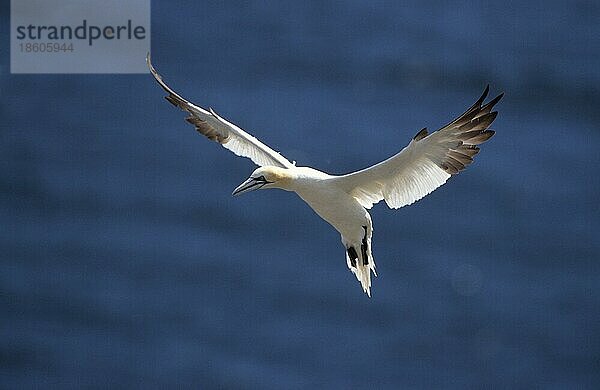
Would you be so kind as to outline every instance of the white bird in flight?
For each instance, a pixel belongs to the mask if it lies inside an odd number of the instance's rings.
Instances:
[[[234,124],[218,115],[211,107],[207,110],[190,102],[171,89],[153,67],[148,54],[147,63],[154,78],[167,93],[166,100],[190,114],[186,119],[198,132],[239,156],[247,157],[259,166],[249,177],[233,191],[233,196],[259,189],[276,188],[294,192],[302,199],[322,218],[330,224],[339,232],[346,251],[347,266],[355,275],[367,296],[371,296],[371,273],[376,274],[371,242],[373,230],[372,221],[367,210],[383,199],[392,210],[414,203],[442,185],[451,177],[473,162],[473,158],[480,150],[478,146],[491,138],[495,134],[489,127],[498,113],[492,110],[503,94],[483,105],[489,91],[489,84],[480,98],[460,116],[430,135],[425,127],[417,133],[405,148],[395,155],[377,164],[359,171],[339,176],[328,174],[310,167],[299,167]]]

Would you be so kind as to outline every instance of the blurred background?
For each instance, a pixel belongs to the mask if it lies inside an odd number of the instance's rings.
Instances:
[[[470,168],[415,205],[391,212],[383,203],[373,207],[374,253],[379,269],[370,300],[347,268],[338,233],[318,217],[297,196],[281,191],[262,191],[232,199],[231,192],[255,167],[249,160],[238,158],[196,134],[181,112],[168,104],[150,75],[10,75],[9,70],[9,2],[0,5],[0,154],[0,388],[94,387],[297,388],[593,388],[600,383],[600,180],[598,176],[600,135],[600,3],[591,1],[475,2],[347,2],[342,3],[198,2],[152,2],[152,53],[154,64],[174,89],[198,104],[212,107],[292,160],[336,174],[363,168],[399,151],[421,127],[437,128],[468,108],[489,82],[492,95],[505,91],[494,126],[497,133]]]

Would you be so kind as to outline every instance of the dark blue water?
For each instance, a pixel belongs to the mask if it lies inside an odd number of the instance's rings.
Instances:
[[[593,388],[600,383],[600,153],[600,49],[600,7],[597,2],[538,1],[526,4],[421,2],[411,6],[398,3],[293,4],[234,4],[154,1],[151,49],[155,65],[173,87],[200,104],[211,106],[293,160],[336,174],[360,169],[400,150],[423,125],[435,129],[469,106],[489,82],[493,93],[507,92],[494,127],[497,133],[468,170],[413,206],[391,212],[383,203],[373,208],[374,250],[380,276],[374,280],[373,299],[367,298],[346,266],[339,235],[295,196],[281,191],[263,191],[232,199],[230,192],[255,168],[249,160],[238,158],[195,134],[180,112],[169,105],[149,75],[9,75],[7,3],[1,6],[0,91],[0,387],[83,388],[91,387],[294,388]]]

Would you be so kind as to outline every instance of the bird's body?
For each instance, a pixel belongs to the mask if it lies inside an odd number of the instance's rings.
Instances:
[[[499,95],[483,106],[488,88],[476,103],[460,116],[437,131],[429,134],[425,128],[418,132],[407,146],[394,156],[371,167],[345,175],[334,176],[310,167],[298,167],[232,123],[222,118],[211,109],[206,110],[187,101],[166,85],[151,64],[148,56],[148,65],[154,77],[168,94],[167,100],[191,114],[186,120],[195,126],[197,131],[238,155],[250,158],[259,166],[248,179],[234,190],[234,195],[262,188],[277,188],[294,192],[310,206],[319,216],[330,224],[340,233],[342,242],[346,250],[346,261],[349,268],[356,276],[365,292],[370,296],[371,272],[376,275],[371,243],[373,227],[371,218],[367,210],[383,199],[390,208],[398,208],[411,204],[433,191],[472,162],[479,150],[477,146],[492,137],[494,132],[488,129],[498,113],[491,110],[503,95]]]
[[[340,233],[342,242],[346,250],[346,257],[348,266],[356,275],[364,289],[369,295],[371,283],[370,270],[375,274],[375,263],[371,251],[372,221],[370,215],[357,199],[345,190],[338,176],[332,176],[308,167],[292,168],[293,174],[297,174],[298,179],[293,181],[290,189],[298,194],[319,216],[330,224]]]
[[[328,222],[343,236],[348,237],[352,237],[353,230],[357,230],[353,222],[358,221],[364,224],[364,220],[366,211],[355,198],[346,193],[336,182],[336,176],[332,176],[325,173],[309,167],[299,167],[295,168],[290,168],[290,174],[294,179],[290,181],[290,185],[286,189],[294,192],[302,199],[322,218]]]

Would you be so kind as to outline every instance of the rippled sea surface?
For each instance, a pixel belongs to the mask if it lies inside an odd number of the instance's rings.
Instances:
[[[600,383],[600,154],[600,95],[599,6],[597,2],[531,2],[526,5],[420,2],[415,6],[351,1],[341,5],[214,3],[154,1],[151,50],[156,67],[176,90],[200,104],[212,107],[293,160],[336,174],[363,168],[397,152],[425,125],[433,131],[469,106],[489,82],[493,93],[505,92],[494,127],[497,132],[471,167],[413,206],[394,211],[379,203],[371,212],[374,222],[374,254],[379,268],[369,300],[347,268],[339,235],[293,194],[264,190],[233,199],[229,193],[255,168],[249,160],[238,158],[195,134],[182,113],[168,104],[150,75],[10,75],[7,44],[0,48],[0,388],[166,387],[225,388],[593,388]],[[0,32],[8,43],[9,8],[2,4]]]

